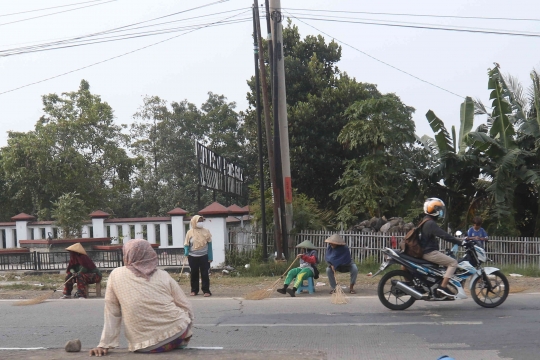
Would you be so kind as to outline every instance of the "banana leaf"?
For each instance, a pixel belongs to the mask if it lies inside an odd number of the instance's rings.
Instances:
[[[471,97],[466,97],[465,101],[461,104],[460,111],[460,125],[459,142],[458,140],[459,148],[459,153],[460,155],[464,154],[467,147],[466,139],[467,135],[472,129],[474,120],[475,108],[475,103]]]

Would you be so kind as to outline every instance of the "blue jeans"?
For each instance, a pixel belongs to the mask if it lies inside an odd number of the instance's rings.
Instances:
[[[358,274],[358,269],[355,263],[354,262],[347,266],[349,267],[348,271],[340,266],[336,268],[336,272],[350,272],[350,284],[353,285],[356,283],[356,279]],[[332,289],[335,289],[336,285],[336,281],[334,275],[334,273],[331,267],[327,267],[326,272]]]

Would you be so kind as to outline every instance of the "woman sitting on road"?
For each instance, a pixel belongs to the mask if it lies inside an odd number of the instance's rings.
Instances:
[[[318,259],[316,247],[308,240],[306,240],[295,247],[302,249],[300,250],[303,252],[296,257],[300,259],[300,266],[289,271],[284,282],[284,287],[280,289],[276,289],[278,293],[284,294],[288,293],[291,297],[295,297],[295,294],[299,286],[302,284],[303,280],[314,276]],[[296,280],[292,289],[288,289],[289,284],[296,278]]]
[[[119,336],[122,320],[123,320],[129,351],[135,352],[158,353],[186,347],[192,335],[191,328],[194,317],[191,305],[177,282],[166,272],[157,268],[158,262],[157,254],[146,240],[136,239],[130,241],[124,245],[124,266],[113,270],[108,279],[105,300],[104,326],[99,346],[90,351],[90,356],[99,356],[106,355],[109,349],[119,346]]]
[[[67,281],[64,288],[62,299],[70,299],[74,284],[77,283],[77,291],[74,296],[75,298],[84,299],[89,295],[87,294],[88,284],[100,283],[102,276],[100,271],[88,256],[84,248],[79,242],[66,248],[69,252],[70,256],[70,260],[66,271],[67,273],[65,280]]]

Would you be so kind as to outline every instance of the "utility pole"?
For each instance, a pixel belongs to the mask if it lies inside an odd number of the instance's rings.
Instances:
[[[266,225],[266,210],[265,197],[264,174],[263,159],[262,136],[261,114],[260,103],[260,89],[259,60],[258,31],[257,27],[258,11],[258,7],[255,0],[253,7],[253,28],[254,50],[255,72],[255,78],[256,82],[255,86],[256,102],[257,124],[258,145],[259,161],[259,174],[260,188],[262,227],[262,234],[263,256],[264,261],[267,261],[268,257]]]
[[[275,171],[275,163],[274,148],[272,136],[271,121],[267,79],[266,74],[266,68],[263,56],[259,56],[259,63],[260,79],[262,83],[262,88],[264,111],[265,127],[270,175],[272,189],[273,199],[274,236],[277,253],[276,259],[281,259],[283,251],[281,231],[280,206],[279,197],[276,192],[277,186],[277,181]],[[256,15],[255,17],[257,30],[256,31],[259,50],[263,48],[258,4],[258,0],[254,0],[254,4]],[[269,52],[270,60],[270,66],[271,64],[271,60],[272,52]],[[268,23],[268,30],[270,29]]]
[[[288,257],[288,251],[289,247],[288,240],[288,233],[286,223],[285,199],[283,177],[282,167],[281,142],[279,116],[279,80],[277,68],[278,60],[281,56],[281,46],[277,40],[275,31],[282,19],[280,13],[273,11],[270,15],[272,19],[273,30],[272,33],[273,42],[272,79],[272,100],[274,131],[274,146],[275,162],[277,185],[277,194],[279,195],[282,236],[284,254],[287,259]]]
[[[292,200],[292,186],[290,165],[289,142],[285,79],[284,57],[283,50],[282,16],[280,0],[269,0],[270,4],[270,13],[273,18],[272,27],[272,31],[274,47],[274,51],[277,52],[277,59],[273,65],[278,78],[277,91],[277,104],[279,120],[280,142],[282,169],[282,179],[284,192],[286,228],[288,234],[292,228],[292,217],[293,213]],[[294,244],[287,244],[290,247]]]

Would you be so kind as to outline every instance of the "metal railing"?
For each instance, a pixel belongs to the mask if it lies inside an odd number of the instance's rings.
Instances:
[[[0,254],[0,271],[41,270],[60,270],[67,269],[70,257],[68,252],[35,252],[12,254]],[[88,255],[99,269],[113,269],[124,265],[123,258],[123,253],[121,249],[116,250],[96,251],[87,251]],[[158,266],[181,266],[184,259],[184,248],[169,248],[167,249],[155,249],[158,256]]]

